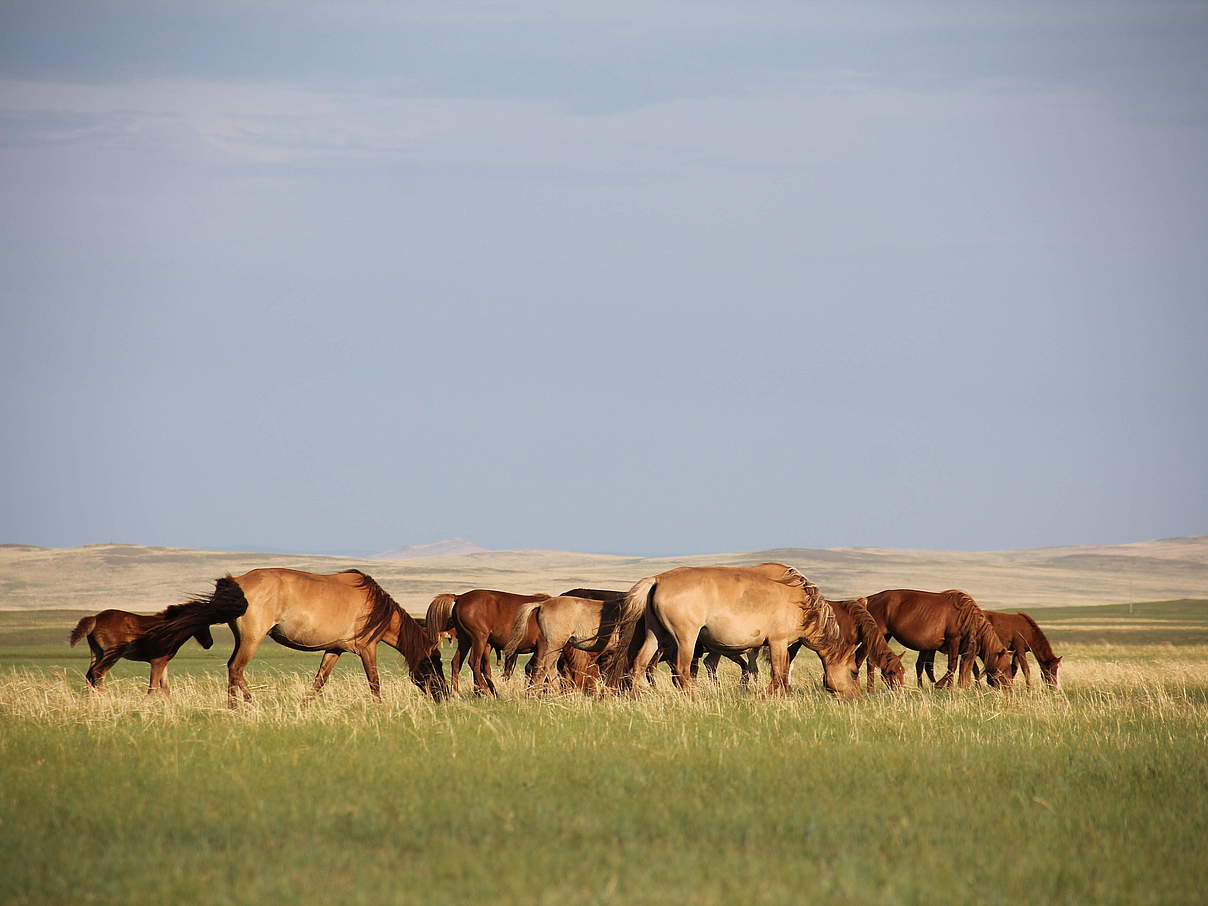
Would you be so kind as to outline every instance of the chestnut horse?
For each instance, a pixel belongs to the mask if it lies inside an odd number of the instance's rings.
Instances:
[[[120,658],[150,663],[149,695],[159,691],[168,694],[167,664],[191,637],[207,650],[213,646],[210,624],[200,625],[192,635],[160,641],[148,639],[147,633],[185,608],[198,608],[204,606],[198,603],[187,603],[174,606],[153,615],[142,615],[114,609],[108,609],[79,620],[69,637],[69,645],[74,646],[82,639],[87,638],[91,656],[86,676],[90,689],[103,689],[105,675]]]
[[[990,685],[1006,687],[1011,686],[1010,656],[1004,644],[972,597],[960,590],[937,592],[897,589],[883,591],[868,597],[868,610],[887,638],[892,637],[907,647],[922,652],[943,650],[948,658],[947,671],[936,685],[945,689],[956,677],[961,688],[968,686],[974,656],[982,658]],[[873,686],[873,665],[870,661],[868,671],[868,686]],[[921,688],[921,671],[918,682]]]
[[[458,648],[451,663],[451,678],[454,692],[459,691],[459,674],[462,661],[469,652],[469,664],[473,674],[475,691],[479,694],[498,694],[492,679],[488,649],[504,649],[510,642],[517,612],[522,605],[549,599],[549,594],[521,595],[492,590],[476,589],[459,595],[445,594],[437,595],[429,605],[426,616],[428,639],[436,640],[437,634],[451,628],[456,628]],[[539,636],[536,621],[530,614],[530,621],[524,638],[511,654],[505,667],[505,678],[509,676],[517,654],[538,652]],[[530,662],[528,670],[536,665]]]
[[[235,646],[228,663],[228,707],[236,708],[238,691],[248,703],[252,696],[244,675],[246,667],[266,637],[295,650],[324,652],[309,698],[320,692],[342,652],[353,652],[361,659],[373,699],[381,700],[376,645],[383,641],[403,654],[413,683],[437,700],[447,692],[439,652],[416,623],[371,577],[355,568],[334,574],[319,574],[284,568],[261,568],[240,576],[218,579],[211,601],[235,612],[226,617],[235,637]],[[178,621],[169,620],[149,634],[160,637],[188,637],[195,629],[196,616],[185,615]]]
[[[1047,638],[1031,616],[1023,612],[1013,613],[985,610],[983,612],[1011,654],[1011,676],[1022,670],[1027,686],[1031,687],[1031,674],[1026,652],[1031,651],[1036,658],[1041,670],[1043,681],[1053,689],[1059,686],[1058,672],[1063,658],[1055,655]],[[920,652],[919,659],[923,664],[916,664],[916,671],[925,670],[929,678],[934,682],[934,652]],[[974,678],[978,678],[977,665],[973,664]]]
[[[817,588],[798,572],[778,564],[764,564],[767,569],[780,568],[781,580],[770,578],[754,570],[735,567],[681,567],[639,581],[624,599],[618,622],[620,626],[644,624],[642,644],[629,669],[629,680],[635,689],[647,665],[660,648],[675,652],[672,675],[678,687],[689,693],[695,688],[690,668],[698,639],[709,649],[739,654],[768,644],[772,678],[770,692],[783,694],[788,691],[789,646],[800,640],[819,654],[824,666],[824,688],[842,698],[858,697],[860,690],[851,673],[849,661],[854,648],[843,642],[833,609],[828,606]]]

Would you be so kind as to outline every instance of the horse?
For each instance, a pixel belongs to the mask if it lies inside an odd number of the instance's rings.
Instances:
[[[204,650],[214,646],[209,624],[201,625],[190,635],[159,641],[148,638],[147,632],[180,614],[181,608],[203,607],[201,603],[186,603],[173,606],[152,615],[142,615],[115,609],[108,609],[80,619],[69,635],[69,645],[73,647],[86,637],[90,650],[90,665],[85,675],[90,689],[102,690],[105,676],[117,661],[123,658],[150,664],[149,695],[158,691],[169,695],[167,664],[190,638],[196,639]]]
[[[510,641],[517,611],[524,604],[546,600],[551,596],[545,594],[523,595],[484,589],[475,589],[459,595],[445,594],[437,595],[429,605],[426,615],[428,638],[434,641],[438,633],[454,627],[457,631],[458,648],[452,659],[450,670],[454,693],[458,692],[460,667],[468,651],[475,691],[479,694],[498,695],[492,677],[487,648],[504,649]],[[505,664],[505,679],[509,677],[517,655],[531,652],[538,653],[539,634],[534,617],[530,622],[525,638],[515,649]],[[531,660],[526,672],[536,667]]]
[[[1041,670],[1043,681],[1052,688],[1059,688],[1058,672],[1063,658],[1055,655],[1047,638],[1031,616],[1023,612],[1013,613],[985,610],[983,612],[1011,654],[1011,673],[1012,677],[1022,670],[1027,686],[1031,688],[1031,673],[1026,652],[1031,651],[1036,658]],[[921,652],[918,659],[925,662],[920,666],[916,664],[916,670],[925,670],[929,678],[934,682],[934,652]],[[973,664],[974,679],[979,679],[977,665]]]
[[[1010,656],[1005,646],[973,598],[965,592],[955,589],[939,592],[896,589],[879,592],[867,598],[867,608],[887,639],[892,637],[907,647],[922,652],[943,650],[948,657],[947,672],[936,684],[937,688],[947,688],[956,677],[961,688],[969,686],[973,657],[980,657],[986,669],[988,682],[994,686],[1011,687]],[[874,680],[872,661],[868,666],[868,685],[871,690]],[[916,663],[917,682],[921,689],[922,668]]]
[[[889,648],[879,625],[868,609],[868,600],[862,597],[855,599],[828,601],[834,610],[845,644],[855,644],[852,663],[853,675],[858,682],[860,664],[867,658],[870,674],[874,667],[881,671],[882,679],[890,690],[900,689],[904,685],[905,673],[901,657]]]
[[[843,641],[833,609],[828,606],[817,588],[797,571],[779,564],[760,567],[768,571],[779,567],[780,581],[756,570],[737,567],[681,567],[638,581],[623,601],[617,624],[635,628],[640,617],[646,630],[639,650],[631,660],[628,679],[633,688],[660,647],[675,651],[673,678],[679,689],[690,694],[695,688],[690,668],[698,639],[709,649],[738,653],[768,645],[771,664],[771,693],[785,694],[788,690],[788,647],[799,640],[818,653],[824,665],[824,688],[842,699],[858,697],[861,692],[851,673],[849,661],[854,648]]]
[[[618,618],[625,597],[612,595],[608,600],[563,595],[523,604],[517,611],[505,654],[512,655],[525,643],[530,623],[535,618],[540,635],[536,669],[531,678],[531,686],[541,689],[557,670],[560,657],[569,664],[572,672],[579,663],[588,663],[595,667],[595,674],[583,676],[582,681],[571,680],[585,691],[592,691],[599,676],[598,662],[601,656],[615,654],[618,644],[617,634]],[[574,657],[575,653],[589,655],[587,659]]]
[[[407,663],[412,682],[438,701],[447,691],[439,652],[416,623],[373,578],[355,568],[332,574],[319,574],[284,568],[260,568],[236,577],[228,576],[216,580],[214,593],[202,602],[223,611],[236,639],[228,665],[227,704],[236,708],[239,691],[247,703],[253,699],[244,672],[265,637],[295,650],[324,652],[308,701],[320,692],[342,652],[356,653],[362,663],[373,699],[381,701],[376,645],[383,641],[400,652]],[[179,620],[169,620],[149,634],[174,638],[193,634],[196,620],[210,616],[183,615]]]

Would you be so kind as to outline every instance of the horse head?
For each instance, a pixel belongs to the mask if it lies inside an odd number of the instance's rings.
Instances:
[[[1040,663],[1042,675],[1044,682],[1054,688],[1060,687],[1058,672],[1061,664],[1062,658],[1058,656],[1051,659]]]
[[[900,689],[904,686],[906,673],[901,656],[890,650],[884,657],[880,668],[884,682],[889,689],[894,690]]]
[[[429,654],[421,660],[410,672],[412,682],[437,702],[448,696],[449,687],[443,671],[443,665],[438,643],[432,647]]]
[[[1008,689],[1012,688],[1011,659],[1011,652],[1001,645],[985,655],[984,660],[986,680],[990,687]]]

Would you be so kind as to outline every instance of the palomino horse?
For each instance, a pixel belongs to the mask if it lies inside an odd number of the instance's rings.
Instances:
[[[1027,686],[1031,687],[1031,674],[1026,652],[1032,651],[1041,669],[1043,681],[1053,689],[1059,686],[1058,672],[1062,661],[1061,657],[1055,655],[1047,638],[1035,621],[1026,612],[1012,613],[986,610],[982,611],[1011,654],[1011,676],[1022,670]],[[924,663],[916,666],[916,670],[925,670],[929,678],[934,682],[934,652],[920,652],[919,660]],[[978,670],[975,663],[973,669],[974,677],[978,679]]]
[[[851,674],[849,646],[843,642],[833,609],[828,606],[816,587],[795,570],[788,570],[780,582],[750,569],[732,567],[681,567],[639,581],[624,600],[618,622],[623,627],[643,618],[646,633],[628,672],[633,688],[660,646],[674,651],[673,676],[678,687],[690,693],[694,685],[690,668],[698,639],[709,649],[740,653],[768,645],[771,664],[771,692],[784,693],[788,690],[789,646],[800,640],[820,655],[824,664],[824,687],[841,698],[855,698],[861,693]]]
[[[74,646],[85,637],[90,649],[91,657],[86,679],[90,688],[102,689],[105,675],[120,658],[150,663],[149,695],[159,690],[168,695],[167,664],[190,638],[194,638],[205,649],[212,648],[213,642],[209,624],[199,626],[192,635],[157,641],[148,638],[147,633],[179,613],[181,608],[199,608],[203,605],[194,602],[174,606],[153,615],[141,615],[111,608],[79,620],[69,637],[69,645]]]
[[[429,605],[426,616],[428,638],[435,640],[437,634],[450,628],[457,629],[458,648],[451,663],[451,676],[454,692],[459,691],[459,674],[462,661],[469,652],[469,664],[473,673],[475,691],[481,694],[498,695],[492,679],[488,649],[501,649],[507,646],[511,638],[517,612],[522,605],[548,599],[549,595],[521,595],[492,590],[476,589],[459,595],[445,594],[437,595]],[[526,636],[509,657],[508,666],[514,665],[517,654],[538,652],[539,635],[535,619],[531,619]],[[505,667],[505,678],[511,671]]]
[[[266,636],[293,650],[324,652],[309,698],[321,690],[342,652],[354,652],[361,660],[373,698],[380,700],[380,682],[377,667],[377,644],[383,641],[402,653],[414,683],[437,700],[445,695],[446,687],[439,652],[411,617],[368,575],[353,569],[334,574],[318,574],[282,568],[262,568],[234,578],[228,576],[218,580],[211,601],[238,612],[227,617],[235,637],[235,646],[228,664],[228,707],[235,708],[240,690],[246,702],[252,699],[244,674],[247,665]],[[171,619],[150,634],[191,635],[189,619],[181,619],[174,628]]]
[[[971,596],[960,590],[937,592],[896,589],[883,591],[868,597],[868,610],[885,635],[916,651],[944,651],[948,658],[947,671],[937,684],[940,689],[950,685],[956,675],[959,660],[959,685],[964,688],[970,684],[974,656],[982,658],[990,685],[1007,687],[1011,685],[1010,656],[1005,646]],[[873,686],[873,665],[870,661],[868,671],[869,688]],[[921,667],[918,681],[921,688]]]

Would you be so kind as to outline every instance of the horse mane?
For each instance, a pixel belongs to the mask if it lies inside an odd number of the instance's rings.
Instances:
[[[803,592],[803,600],[799,602],[802,612],[802,624],[804,636],[810,647],[822,656],[825,662],[830,658],[842,656],[845,645],[843,635],[833,609],[815,585],[794,569],[787,567],[789,571],[794,574],[791,578],[794,587],[800,587]]]
[[[957,631],[962,635],[962,652],[986,657],[995,649],[1006,648],[974,599],[968,593],[958,589],[951,589],[942,593],[955,608],[957,613]]]
[[[859,643],[863,644],[870,660],[876,668],[883,670],[891,666],[891,659],[895,657],[892,650],[885,641],[884,636],[879,625],[866,606],[864,597],[851,600],[832,602],[832,605],[843,607],[851,616],[856,627]]]
[[[147,631],[141,638],[128,643],[120,649],[122,657],[138,641],[144,641],[155,647],[175,650],[201,629],[215,624],[232,622],[246,612],[248,602],[240,585],[231,575],[227,575],[215,580],[215,590],[208,595],[197,595],[185,602],[167,607],[155,615],[161,619],[160,623]]]
[[[358,636],[379,637],[389,626],[395,612],[401,612],[401,608],[387,592],[369,575],[358,569],[345,569],[340,574],[352,574],[360,577],[357,585],[366,591],[370,604],[370,608],[363,621]]]
[[[369,598],[370,607],[359,632],[360,637],[380,637],[390,628],[393,621],[398,619],[398,637],[399,647],[412,669],[430,656],[431,643],[426,632],[419,626],[414,618],[399,606],[389,594],[372,577],[357,568],[340,571],[344,574],[357,574],[360,578],[358,586],[365,590]]]
[[[1057,657],[1044,633],[1032,617],[1026,613],[1020,612],[1016,615],[1024,620],[1032,630],[1033,636],[1028,642],[1038,660],[1042,662],[1052,662]]]

